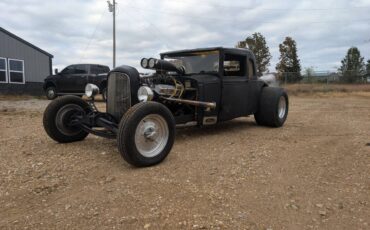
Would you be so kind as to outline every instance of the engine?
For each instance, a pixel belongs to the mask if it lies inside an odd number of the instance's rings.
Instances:
[[[144,99],[148,99],[158,101],[166,105],[171,110],[175,117],[177,123],[183,123],[196,120],[196,116],[199,112],[198,107],[208,111],[216,108],[216,102],[203,102],[198,100],[198,82],[193,78],[184,75],[185,71],[184,67],[179,67],[168,61],[151,58],[149,59],[143,58],[141,62],[141,66],[146,69],[151,69],[156,71],[155,73],[142,75],[140,77],[140,85],[143,92],[140,92]]]
[[[148,75],[141,75],[141,81],[142,85],[146,85],[150,87],[155,93],[161,97],[178,98],[182,98],[185,91],[191,89],[191,81],[182,79],[181,80],[179,76],[183,75],[185,71],[183,67],[178,67],[169,61],[152,58],[148,59],[144,58],[141,61],[141,67],[148,69],[156,70],[156,73]],[[196,99],[195,97],[191,99]],[[194,87],[192,90],[194,91]]]
[[[146,85],[150,87],[157,95],[167,97],[172,97],[181,98],[181,97],[184,92],[185,88],[184,84],[180,81],[176,79],[176,77],[171,75],[154,73],[155,74],[147,75],[142,75],[140,79],[142,85]]]

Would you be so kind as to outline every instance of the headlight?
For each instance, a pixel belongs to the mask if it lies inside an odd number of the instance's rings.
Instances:
[[[147,58],[143,58],[141,61],[141,64],[142,68],[148,68],[148,59]]]
[[[89,83],[89,84],[86,85],[85,90],[85,95],[90,98],[92,98],[98,94],[99,94],[99,90],[98,86]]]
[[[153,91],[149,87],[145,86],[141,86],[138,90],[138,100],[141,102],[151,101],[153,99],[154,95]]]
[[[156,61],[158,61],[154,58],[150,58],[148,61],[148,67],[152,69],[154,69],[156,64]]]

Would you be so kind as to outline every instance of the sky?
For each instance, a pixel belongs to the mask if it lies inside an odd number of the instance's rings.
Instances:
[[[215,0],[117,0],[117,65],[132,65],[140,70],[140,60],[144,57],[159,57],[159,52],[182,49],[221,46],[232,47],[256,31],[264,35],[273,57],[269,69],[274,72],[279,58],[279,45],[287,35],[296,40],[302,68],[312,67],[317,71],[336,71],[350,46],[357,46],[367,61],[370,57],[370,0],[313,0],[307,1],[237,0],[231,1]],[[0,0],[0,26],[54,55],[53,66],[60,70],[69,64],[84,63],[97,63],[112,66],[112,14],[108,10],[107,0],[16,0]]]

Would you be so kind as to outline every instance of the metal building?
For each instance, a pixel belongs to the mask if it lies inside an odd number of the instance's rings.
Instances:
[[[52,74],[52,60],[53,56],[47,52],[26,41],[10,32],[0,27],[0,94],[23,93],[37,95],[43,94],[42,84],[44,80],[47,76]]]

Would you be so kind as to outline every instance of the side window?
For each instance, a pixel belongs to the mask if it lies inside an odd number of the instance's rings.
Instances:
[[[67,67],[60,73],[65,74],[87,74],[87,66],[85,65],[72,65]]]
[[[75,74],[86,74],[88,73],[87,66],[88,65],[75,65],[74,75]]]
[[[109,67],[97,65],[93,65],[92,67],[91,65],[91,73],[94,74],[99,74],[108,73],[110,71],[109,68]]]
[[[7,73],[7,63],[5,58],[0,57],[0,83],[6,83],[8,82]]]
[[[110,68],[108,66],[104,66],[106,67],[103,67],[103,73],[109,73],[110,72]]]
[[[249,79],[253,79],[255,75],[254,63],[252,59],[248,59],[247,63],[248,67],[248,77]]]
[[[93,74],[99,74],[99,70],[98,66],[94,65],[90,66],[90,73]]]
[[[24,62],[23,60],[9,59],[8,58],[9,76],[9,83],[23,84],[25,83],[24,68]]]
[[[61,71],[61,74],[70,74],[74,73],[74,66],[69,66],[65,68]]]
[[[246,76],[246,56],[236,55],[225,54],[224,65],[224,76]]]

